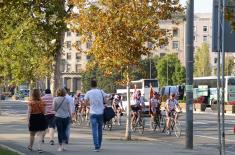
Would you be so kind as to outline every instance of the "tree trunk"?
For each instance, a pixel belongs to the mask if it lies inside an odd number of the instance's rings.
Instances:
[[[129,74],[127,74],[127,103],[128,101],[127,109],[127,113],[126,128],[125,139],[127,140],[131,140],[131,120],[130,105],[130,83]]]
[[[65,32],[64,31],[60,33],[60,37],[58,41],[59,42],[57,46],[56,52],[53,65],[53,71],[51,79],[51,91],[53,96],[55,96],[56,92],[56,90],[60,87],[62,87],[60,80],[61,78],[60,65],[61,67],[61,56],[63,48]]]

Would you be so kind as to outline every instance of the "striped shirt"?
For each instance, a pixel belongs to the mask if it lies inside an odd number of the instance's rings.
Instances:
[[[55,112],[53,108],[53,98],[51,94],[47,94],[43,96],[42,99],[45,103],[46,105],[45,110],[45,112],[46,110],[45,115],[54,114],[55,114]]]

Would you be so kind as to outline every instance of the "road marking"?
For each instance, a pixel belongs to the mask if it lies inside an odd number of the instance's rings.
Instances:
[[[218,138],[208,136],[198,135],[193,135],[195,136],[205,138],[211,139],[218,140]],[[235,142],[235,140],[225,139],[225,141],[231,142]]]

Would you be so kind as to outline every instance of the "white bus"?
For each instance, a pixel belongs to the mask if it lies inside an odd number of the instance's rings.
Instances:
[[[131,81],[130,88],[130,96],[132,96],[132,95],[135,90],[135,86],[136,86],[136,90],[140,90],[145,102],[145,111],[146,111],[150,110],[148,109],[149,105],[149,98],[150,88],[151,84],[152,86],[154,90],[154,91],[159,92],[158,80],[156,79],[142,79],[135,81]],[[127,104],[127,90],[126,88],[124,89],[118,89],[117,88],[116,93],[122,96],[123,104],[124,108],[126,108]]]
[[[215,76],[209,76],[207,77],[195,77],[193,83],[193,95],[194,99],[198,98],[198,97],[202,96],[206,97],[206,104],[211,106],[212,102],[217,101],[217,77]],[[225,85],[224,100],[226,102],[228,102],[235,101],[235,77],[233,76],[225,76],[224,87]]]

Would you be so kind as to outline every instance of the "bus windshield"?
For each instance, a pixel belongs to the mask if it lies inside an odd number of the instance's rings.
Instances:
[[[235,85],[235,79],[230,79],[232,78],[228,79],[228,85]]]

